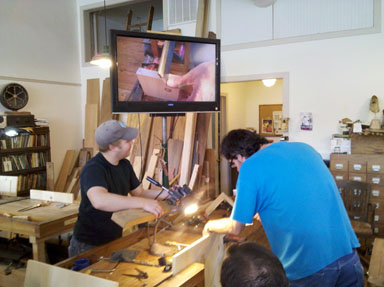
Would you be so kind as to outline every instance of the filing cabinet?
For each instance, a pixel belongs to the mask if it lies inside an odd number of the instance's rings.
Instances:
[[[343,154],[331,154],[330,159],[330,169],[332,174],[336,181],[343,181],[347,180],[352,181],[357,181],[370,183],[371,187],[371,192],[369,197],[369,201],[375,209],[374,228],[375,226],[375,235],[379,237],[384,237],[384,155],[376,154],[353,154],[349,155]]]

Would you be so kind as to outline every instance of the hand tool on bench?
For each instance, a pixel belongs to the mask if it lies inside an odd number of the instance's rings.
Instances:
[[[46,201],[44,202],[38,203],[31,206],[27,207],[17,210],[18,212],[22,212],[37,208],[47,206],[51,203],[48,202]]]
[[[125,273],[121,275],[127,276],[134,277],[138,279],[140,282],[142,278],[143,279],[147,279],[148,277],[148,273],[143,271],[138,268],[136,268],[134,269],[138,271],[138,274],[125,274]]]

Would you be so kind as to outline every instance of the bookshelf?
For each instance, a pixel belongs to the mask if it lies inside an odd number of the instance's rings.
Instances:
[[[18,136],[10,137],[1,132],[0,135],[0,175],[13,176],[18,176],[17,195],[20,196],[29,195],[29,189],[46,189],[46,163],[51,160],[50,149],[50,144],[49,127],[45,126],[32,127],[22,128],[22,129]]]

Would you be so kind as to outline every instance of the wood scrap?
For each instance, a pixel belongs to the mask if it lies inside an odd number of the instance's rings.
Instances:
[[[113,119],[112,115],[111,100],[111,99],[110,78],[106,78],[103,80],[102,95],[100,113],[100,123]]]
[[[30,197],[31,199],[35,199],[47,201],[52,202],[59,202],[63,203],[72,204],[74,196],[73,195],[68,193],[51,191],[39,190],[31,189],[30,192]]]
[[[151,158],[148,168],[143,178],[143,188],[145,189],[149,189],[150,185],[150,182],[146,180],[146,176],[153,177],[153,173],[154,174],[158,159],[158,155],[160,151],[159,149],[154,149]]]
[[[228,202],[232,207],[234,205],[234,201],[227,195],[225,193],[221,193],[216,199],[209,204],[205,210],[205,215],[208,216],[224,201]]]
[[[47,184],[46,189],[49,190],[54,190],[54,163],[52,162],[47,162],[46,164],[46,168]]]
[[[98,116],[99,118],[99,109],[98,111],[99,106],[95,104],[86,104],[85,109],[85,135],[84,142],[83,146],[87,148],[92,148],[92,155],[96,154],[98,147],[95,140],[94,135],[99,123]]]
[[[192,174],[188,187],[193,191],[196,185],[197,180],[197,176],[199,172],[199,167],[201,167],[197,164],[195,164]]]
[[[180,185],[187,184],[187,182],[190,177],[191,163],[192,159],[194,134],[196,125],[196,114],[194,113],[187,113],[186,116],[186,122],[184,140],[183,150],[181,162],[180,177],[179,183]]]
[[[73,169],[78,159],[79,153],[79,151],[73,150],[67,150],[58,178],[55,185],[55,191],[58,191],[63,192],[65,189],[67,182],[67,180]]]

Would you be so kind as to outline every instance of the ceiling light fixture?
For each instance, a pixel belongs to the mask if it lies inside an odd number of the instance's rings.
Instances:
[[[264,85],[264,86],[269,87],[271,87],[275,85],[276,81],[276,79],[263,79],[262,81]]]
[[[99,66],[103,68],[110,68],[112,64],[112,63],[109,52],[109,47],[107,44],[107,26],[106,7],[106,0],[104,0],[104,20],[105,28],[104,26],[105,34],[105,43],[103,51],[103,53],[98,53],[94,56],[90,62],[91,64]]]

